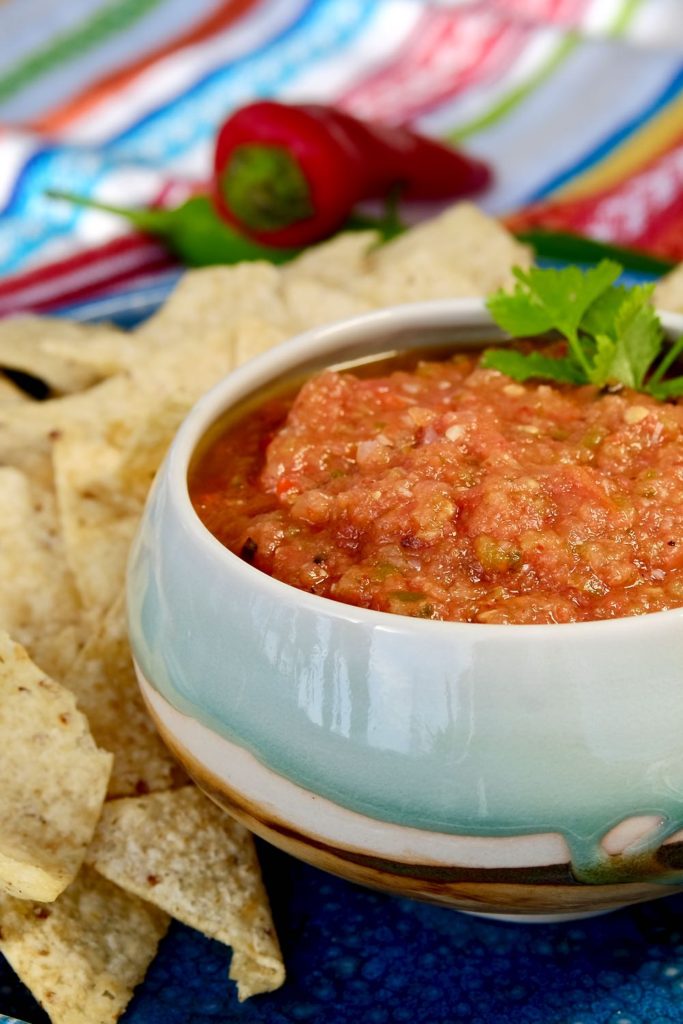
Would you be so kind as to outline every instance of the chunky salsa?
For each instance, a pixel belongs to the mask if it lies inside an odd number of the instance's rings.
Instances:
[[[646,613],[683,605],[683,407],[625,389],[612,394],[592,387],[516,382],[497,371],[481,368],[475,355],[461,354],[447,360],[424,361],[374,378],[329,370],[306,382],[297,394],[269,400],[213,440],[192,471],[189,491],[199,517],[220,541],[255,567],[288,584],[341,602],[421,618],[487,623],[550,623],[602,619]]]

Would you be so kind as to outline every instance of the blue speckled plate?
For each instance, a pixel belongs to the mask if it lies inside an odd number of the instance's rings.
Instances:
[[[234,986],[227,978],[230,950],[180,925],[173,926],[122,1020],[123,1024],[288,1024],[311,1021],[315,1024],[589,1024],[680,1024],[683,1020],[683,896],[676,896],[587,921],[557,925],[523,925],[488,922],[448,910],[367,891],[312,869],[259,842],[262,864],[288,971],[288,981],[280,991],[239,1004]],[[169,277],[151,289],[124,292],[67,311],[82,320],[113,319],[129,327],[153,311],[169,291],[174,279]],[[46,1024],[47,1017],[0,959],[0,1009],[31,1024]]]

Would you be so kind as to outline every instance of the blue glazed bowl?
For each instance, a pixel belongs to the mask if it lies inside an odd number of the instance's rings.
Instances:
[[[230,375],[198,403],[181,428],[153,487],[131,557],[128,580],[129,629],[141,688],[162,735],[202,788],[255,832],[304,860],[359,882],[485,914],[558,919],[595,913],[683,889],[683,609],[609,621],[529,626],[434,622],[351,607],[292,588],[258,571],[223,547],[199,521],[188,498],[187,471],[200,441],[227,410],[279,380],[405,348],[475,348],[501,337],[479,301],[451,301],[399,307],[312,331],[260,356]],[[681,321],[664,315],[664,322],[672,331]]]

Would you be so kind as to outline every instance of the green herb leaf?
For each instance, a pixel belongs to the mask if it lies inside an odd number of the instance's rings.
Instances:
[[[648,389],[653,394],[655,394],[654,387],[661,381],[665,374],[680,356],[683,352],[683,335],[678,338],[676,342],[670,345],[667,352],[660,361],[655,370],[649,378]]]
[[[585,272],[574,266],[559,270],[515,270],[516,283],[512,293],[498,292],[489,299],[488,307],[495,321],[512,335],[535,335],[553,329],[565,335],[570,355],[553,359],[538,353],[526,355],[508,350],[489,350],[484,356],[483,365],[497,369],[518,380],[535,377],[569,383],[591,383],[599,387],[616,384],[647,392],[656,397],[671,397],[683,393],[682,378],[664,381],[663,376],[683,351],[682,338],[660,359],[664,343],[664,333],[652,303],[653,285],[641,285],[628,289],[614,284],[622,269],[619,264],[604,259],[598,266]]]
[[[575,333],[585,312],[595,301],[619,277],[622,267],[608,260],[604,260],[597,266],[584,273],[578,267],[568,267],[560,270],[532,268],[526,271],[517,268],[513,271],[517,281],[512,296],[502,290],[492,295],[487,304],[497,322],[512,334],[535,335],[554,328],[567,335]]]
[[[651,304],[653,285],[635,287],[625,296],[617,312],[614,322],[614,335],[616,348],[607,379],[593,381],[600,384],[616,381],[638,390],[643,390],[644,380],[647,372],[661,350],[663,339],[663,332],[657,316]]]
[[[551,358],[537,352],[526,354],[510,349],[489,349],[483,355],[480,364],[486,368],[495,369],[521,382],[531,378],[548,379],[573,384],[586,383],[581,370],[570,358]]]
[[[616,335],[614,327],[617,315],[628,293],[628,289],[623,286],[613,285],[598,296],[586,311],[581,321],[581,329],[586,335],[594,337],[600,334],[605,334],[615,341]]]
[[[648,386],[648,392],[654,397],[660,400],[665,400],[683,395],[683,375],[663,381],[652,383]]]
[[[500,290],[488,301],[488,307],[497,323],[513,335],[536,335],[555,328],[567,338],[573,358],[583,369],[586,380],[590,379],[590,365],[578,338],[579,324],[588,309],[617,279],[622,270],[620,264],[604,259],[599,265],[583,273],[578,267],[569,267],[558,270],[533,268],[525,271],[515,267],[514,273],[517,280],[512,296]]]
[[[489,297],[486,304],[495,322],[514,337],[533,336],[545,333],[556,326],[554,314],[537,302],[534,293],[530,291],[519,278],[512,294],[500,290]],[[514,272],[517,277],[522,273],[515,268]]]
[[[595,336],[591,365],[590,382],[602,386],[607,383],[617,383],[611,371],[617,354],[617,342],[607,334],[602,333]]]

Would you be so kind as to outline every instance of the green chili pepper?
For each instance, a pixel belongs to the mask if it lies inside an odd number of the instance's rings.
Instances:
[[[245,261],[264,260],[274,263],[282,263],[293,258],[300,250],[269,247],[248,239],[222,220],[217,214],[209,197],[204,195],[196,195],[174,209],[133,209],[105,203],[64,192],[50,191],[47,196],[124,217],[139,230],[160,237],[185,264],[196,267],[217,264],[229,264]]]
[[[247,238],[219,216],[209,196],[197,194],[174,209],[152,208],[130,208],[106,203],[65,192],[49,190],[47,196],[123,217],[139,230],[159,238],[187,265],[193,267],[261,260],[277,264],[287,262],[302,250],[268,246]],[[377,218],[354,213],[344,226],[344,230],[378,230],[382,242],[390,240],[405,229],[397,213],[397,199],[392,195],[387,200],[383,217]]]

